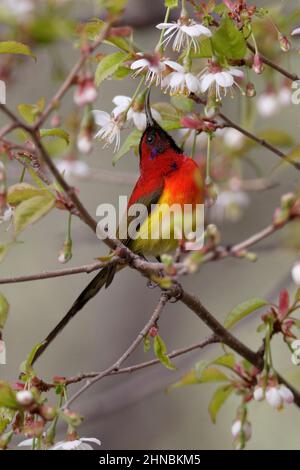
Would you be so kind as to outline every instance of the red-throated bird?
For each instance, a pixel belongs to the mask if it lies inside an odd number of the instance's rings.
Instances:
[[[166,214],[166,208],[176,204],[183,208],[184,205],[191,205],[193,211],[197,204],[204,203],[204,191],[203,182],[200,170],[196,163],[189,157],[184,155],[182,151],[176,144],[170,135],[153,119],[150,108],[149,97],[150,93],[148,92],[145,104],[147,123],[146,128],[141,138],[139,147],[140,163],[140,175],[131,195],[128,205],[128,209],[135,204],[143,204],[147,209],[148,215],[138,228],[138,234],[133,239],[129,237],[121,240],[127,247],[135,253],[145,256],[149,255],[157,257],[162,254],[175,250],[178,245],[178,238],[175,234],[174,220],[168,214],[168,221],[173,225],[169,227],[169,237],[160,236],[164,229],[159,228],[163,225],[162,220]],[[111,284],[117,268],[113,266],[109,266],[102,269],[81,293],[65,316],[46,338],[37,352],[33,362],[38,358],[69,321],[73,317],[83,308],[86,303],[96,295],[103,286],[107,287]],[[192,217],[188,216],[189,222]],[[188,233],[185,228],[184,233]],[[154,232],[155,236],[151,238]]]

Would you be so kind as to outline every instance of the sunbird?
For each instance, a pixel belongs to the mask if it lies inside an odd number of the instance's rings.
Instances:
[[[173,224],[169,229],[170,236],[164,239],[158,229],[165,215],[165,209],[175,204],[181,207],[188,205],[194,209],[197,204],[204,204],[205,190],[201,170],[195,161],[190,157],[186,156],[170,135],[153,119],[150,106],[150,89],[145,98],[146,127],[141,138],[139,146],[139,165],[140,175],[131,194],[128,204],[127,209],[136,204],[143,204],[147,209],[146,219],[137,227],[137,235],[133,238],[120,239],[124,245],[135,253],[144,257],[153,256],[159,259],[160,255],[176,250],[179,244],[179,240],[175,235],[174,219],[168,217],[168,223]],[[32,362],[33,364],[59,333],[67,324],[99,291],[103,287],[107,288],[111,283],[116,272],[122,267],[111,265],[101,269],[99,272],[81,293],[63,318],[45,339],[36,353]],[[152,233],[156,233],[156,237],[150,238]]]

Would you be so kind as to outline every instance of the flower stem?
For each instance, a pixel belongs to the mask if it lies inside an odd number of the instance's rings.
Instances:
[[[155,48],[156,51],[161,52],[163,51],[163,46],[162,46],[164,31],[165,33],[165,28],[161,30],[160,37],[156,47]],[[170,7],[167,7],[165,17],[163,23],[167,23],[169,18],[170,12]]]
[[[210,133],[208,133],[207,149],[206,168],[206,176],[205,181],[206,185],[210,185],[212,180],[211,179],[211,148],[212,134]]]

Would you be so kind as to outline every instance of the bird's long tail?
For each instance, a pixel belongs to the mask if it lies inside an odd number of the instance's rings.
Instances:
[[[62,319],[48,335],[42,343],[42,344],[36,352],[32,361],[32,364],[34,364],[60,332],[61,332],[72,318],[100,291],[103,286],[108,287],[112,281],[116,270],[116,266],[109,266],[104,268],[98,273],[81,293],[75,301],[67,313]]]

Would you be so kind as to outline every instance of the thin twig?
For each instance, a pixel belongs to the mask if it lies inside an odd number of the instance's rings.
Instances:
[[[113,365],[109,367],[105,370],[97,375],[91,380],[89,380],[72,396],[68,399],[63,408],[66,409],[80,396],[89,388],[94,384],[106,376],[110,374],[114,371],[118,371],[120,367],[126,360],[135,350],[140,344],[149,331],[152,326],[156,324],[162,312],[162,311],[169,299],[168,293],[162,292],[159,302],[151,317],[128,348]]]

